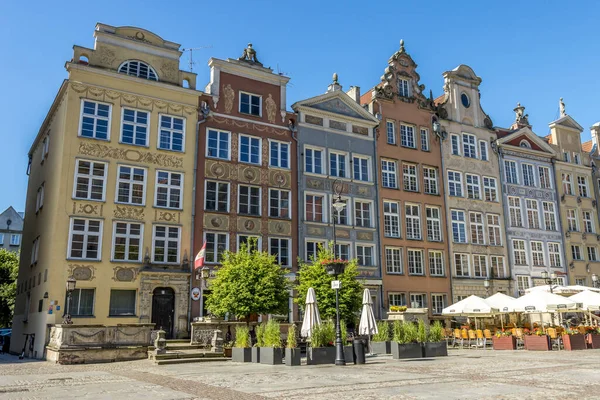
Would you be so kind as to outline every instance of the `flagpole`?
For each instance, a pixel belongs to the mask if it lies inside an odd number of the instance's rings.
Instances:
[[[206,240],[205,240],[201,249],[195,258],[194,263],[194,274],[196,274],[196,279],[199,273],[200,275],[200,311],[199,316],[204,318],[204,311],[203,313],[204,303],[204,293],[205,279],[202,275],[205,259],[206,249]]]

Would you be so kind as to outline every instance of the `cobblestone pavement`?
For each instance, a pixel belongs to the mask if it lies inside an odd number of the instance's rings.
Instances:
[[[369,357],[367,365],[342,367],[328,366],[313,366],[291,367],[219,362],[157,366],[146,360],[106,364],[63,366],[38,361],[20,360],[13,356],[0,355],[0,399],[203,399],[362,399],[515,399],[552,399],[557,398],[600,399],[600,350],[547,352],[473,350],[451,350],[449,357],[418,360],[392,360],[389,356]]]

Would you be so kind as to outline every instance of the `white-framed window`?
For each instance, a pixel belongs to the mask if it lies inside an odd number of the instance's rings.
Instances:
[[[288,219],[291,218],[291,192],[287,190],[274,189],[270,188],[269,191],[269,217],[278,218],[284,218]]]
[[[389,274],[404,274],[403,268],[402,259],[402,248],[392,247],[385,247],[386,272]]]
[[[581,157],[579,153],[575,153],[574,151],[573,156],[574,163],[580,165],[581,163]]]
[[[455,275],[458,277],[470,277],[469,259],[469,254],[455,253],[454,255],[454,259]]]
[[[525,242],[526,241],[522,240],[513,239],[512,241],[514,261],[516,265],[526,265],[527,263],[527,258],[525,246]]]
[[[269,166],[274,167],[286,169],[290,169],[290,144],[285,142],[276,141],[276,140],[269,139],[269,155],[270,153]]]
[[[535,187],[535,185],[534,166],[530,164],[523,164],[525,163],[521,164],[523,177],[523,185],[533,187]]]
[[[112,106],[108,104],[82,99],[80,121],[79,136],[88,138],[104,140],[110,140],[110,127]]]
[[[324,209],[325,200],[324,195],[314,194],[305,194],[305,220],[312,222],[325,222],[326,220]]]
[[[359,266],[371,266],[375,265],[374,260],[374,246],[370,245],[356,244],[356,254],[357,262]]]
[[[428,129],[422,128],[420,129],[421,149],[421,150],[425,151],[429,151],[429,136]]]
[[[124,107],[122,110],[122,115],[121,134],[120,141],[121,143],[147,147],[148,145],[148,134],[149,112]]]
[[[113,225],[113,237],[112,260],[115,261],[141,261],[143,245],[143,231],[144,225],[140,223],[136,223],[121,221],[115,221]]]
[[[229,212],[229,206],[230,186],[229,182],[212,181],[208,180],[205,183],[205,210],[210,211]]]
[[[231,147],[231,133],[226,131],[222,131],[211,129],[207,129],[206,154],[207,157],[227,160],[231,160],[231,155],[230,151]]]
[[[417,192],[419,190],[418,186],[417,165],[411,164],[403,163],[403,176],[404,190],[407,191]]]
[[[185,124],[186,120],[184,118],[165,115],[160,115],[158,149],[180,152],[184,152],[185,148]]]
[[[572,175],[563,173],[562,175],[563,189],[563,193],[568,195],[572,195],[574,194],[573,190],[572,179]]]
[[[180,264],[180,253],[179,255],[181,232],[181,228],[175,226],[153,225],[153,234],[152,257],[154,263],[159,263]]]
[[[260,165],[261,163],[261,153],[262,143],[261,139],[256,137],[245,135],[239,135],[239,161],[245,163]]]
[[[10,245],[13,246],[18,246],[20,243],[21,235],[19,234],[11,234],[10,239]]]
[[[326,243],[322,240],[306,240],[305,244],[306,256],[306,261],[313,260],[311,259],[316,259],[319,250],[325,247]]]
[[[588,260],[593,262],[598,261],[597,251],[596,247],[590,246],[588,246],[587,249],[588,256]]]
[[[487,271],[487,259],[485,255],[479,255],[475,254],[477,255],[473,255],[473,267],[474,277],[480,278],[484,278],[488,276]]]
[[[138,205],[145,205],[146,185],[147,171],[145,168],[123,165],[119,165],[118,168],[117,182],[116,197],[115,202],[118,203]]]
[[[73,198],[78,199],[92,200],[101,201],[105,201],[105,189],[108,167],[106,163],[102,162],[79,159],[77,158],[75,168],[75,175],[74,179],[75,183],[73,193]]]
[[[371,174],[369,166],[370,166],[370,161],[369,157],[357,155],[353,155],[352,161],[353,167],[353,176],[354,180],[357,180],[367,182],[371,181]]]
[[[395,161],[382,159],[381,162],[382,182],[382,186],[386,188],[391,188],[395,189],[398,188],[397,171],[397,162]]]
[[[543,243],[538,241],[531,241],[530,243],[532,260],[532,264],[535,266],[543,266],[544,264],[543,247]]]
[[[496,179],[495,178],[487,177],[483,176],[484,197],[485,201],[497,202],[498,200],[498,196]]]
[[[528,224],[529,229],[540,229],[539,215],[538,204],[537,200],[526,199],[526,208]]]
[[[385,200],[383,201],[384,217],[384,237],[393,237],[397,238],[400,237],[400,212],[399,203],[394,201]]]
[[[404,97],[409,97],[410,95],[409,85],[409,81],[405,79],[398,79],[398,92],[399,96]]]
[[[262,116],[262,96],[240,91],[239,96],[239,112],[245,114],[256,116]]]
[[[586,278],[576,278],[575,280],[575,284],[581,286],[587,286],[587,282]]]
[[[40,211],[43,207],[44,201],[45,183],[42,183],[38,189],[36,195],[36,213]]]
[[[95,289],[75,288],[71,294],[71,299],[68,312],[71,316],[93,316],[94,308],[94,301]]]
[[[464,157],[475,158],[477,158],[476,143],[476,138],[474,135],[462,133],[463,147],[463,153]]]
[[[552,189],[552,186],[550,174],[550,170],[548,167],[540,166],[538,168],[538,175],[540,183],[540,187],[543,189]]]
[[[438,178],[437,169],[433,167],[427,167],[423,166],[424,188],[424,193],[428,194],[432,194],[436,195],[439,194],[438,187]]]
[[[305,172],[317,174],[323,174],[323,150],[315,148],[305,148]]]
[[[443,309],[446,307],[447,301],[447,295],[445,294],[431,294],[431,306],[432,314],[434,315],[438,315],[442,314]]]
[[[411,308],[426,308],[427,306],[427,294],[423,293],[411,293],[410,296],[410,304]]]
[[[551,231],[556,231],[557,229],[554,204],[551,202],[542,202],[544,218],[545,229]]]
[[[483,218],[483,214],[476,212],[470,212],[469,215],[470,223],[471,239],[471,243],[476,244],[485,245],[485,239]]]
[[[245,185],[238,185],[238,214],[261,216],[261,189],[260,187]]]
[[[240,250],[243,244],[247,244],[248,248],[248,252],[255,251],[262,251],[262,237],[257,235],[247,235],[237,234],[237,251],[241,251]]]
[[[520,198],[508,196],[509,210],[509,215],[510,225],[514,227],[523,227],[523,222],[521,208],[521,203]]]
[[[48,133],[44,138],[42,142],[41,149],[41,163],[43,164],[48,155],[49,149],[49,145],[50,137]]]
[[[277,262],[280,266],[287,267],[291,267],[291,239],[285,238],[278,238],[270,237],[269,240],[269,248],[270,254],[275,256]]]
[[[500,216],[495,214],[487,214],[486,217],[487,217],[488,239],[488,244],[492,246],[502,246]]]
[[[361,201],[355,200],[354,204],[355,218],[355,226],[360,227],[373,227],[372,218],[372,202]]]
[[[531,286],[531,281],[529,276],[519,275],[516,276],[517,284],[517,288],[519,292],[524,294],[526,289],[529,289]]]
[[[480,140],[479,143],[480,159],[483,161],[488,161],[488,151],[487,142],[483,140]]]
[[[395,123],[392,121],[386,121],[387,142],[389,144],[395,145],[396,143]]]
[[[416,148],[416,143],[415,138],[414,127],[409,125],[400,124],[401,146],[411,148]]]
[[[408,271],[409,275],[424,275],[423,258],[423,250],[417,249],[407,249],[408,267]]]
[[[109,316],[135,316],[136,312],[136,290],[116,289],[111,289],[110,293],[109,308]]]
[[[102,235],[103,221],[99,220],[83,218],[70,218],[70,227],[68,251],[68,259],[101,260],[101,255]]]
[[[410,204],[405,204],[405,216],[406,220],[405,224],[406,226],[406,238],[408,239],[421,240],[420,208],[418,205]]]
[[[388,302],[390,307],[393,306],[405,306],[407,305],[406,300],[406,294],[404,293],[388,293]]]
[[[336,242],[335,249],[335,258],[338,258],[344,260],[349,260],[351,259],[351,255],[350,250],[351,244],[346,243],[342,243]]]
[[[500,279],[505,278],[506,272],[505,274],[504,257],[500,256],[492,256],[494,255],[490,256],[490,270],[491,278],[496,278]]]
[[[471,174],[465,174],[465,177],[467,189],[467,198],[471,199],[481,200],[480,185],[479,176]]]
[[[548,242],[548,249],[550,266],[553,267],[561,267],[561,258],[560,247],[561,247],[560,243],[558,243]]]
[[[119,73],[123,73],[128,75],[150,80],[159,81],[156,73],[152,67],[146,63],[136,60],[129,60],[120,65],[119,70],[118,68]]]
[[[577,177],[578,185],[578,192],[580,197],[589,197],[589,195],[586,177],[580,176]]]
[[[182,209],[183,207],[182,203],[183,183],[183,174],[168,171],[156,170],[156,177],[155,202],[156,207],[170,208],[175,209]]]
[[[516,162],[508,160],[505,160],[504,163],[506,179],[507,183],[516,184],[518,184],[518,178]]]
[[[581,246],[577,245],[571,245],[572,254],[572,258],[575,260],[583,260],[582,254],[581,251]]]
[[[329,173],[331,176],[344,178],[347,177],[347,154],[330,151],[329,154]]]
[[[567,214],[568,230],[571,231],[579,231],[577,218],[576,211],[575,209],[567,209]]]
[[[460,210],[451,210],[451,215],[453,238],[453,242],[458,243],[467,243],[466,232],[465,212]]]
[[[463,197],[462,176],[461,172],[448,171],[448,181],[449,195],[457,197]]]
[[[443,255],[443,251],[428,250],[429,266],[429,274],[432,276],[444,276],[445,272],[444,270]]]
[[[40,236],[38,236],[33,242],[32,246],[31,255],[31,265],[33,265],[37,263],[39,259],[39,252],[40,240]]]
[[[442,240],[441,227],[441,212],[439,207],[426,206],[426,214],[427,236],[427,241],[434,241],[438,242]]]
[[[229,236],[227,233],[213,232],[204,232],[204,240],[206,244],[205,261],[208,264],[212,264],[221,263],[224,252],[229,249]]]
[[[451,149],[452,155],[460,155],[460,140],[459,136],[455,134],[451,134],[450,136],[451,142]]]
[[[0,233],[0,245],[3,245],[4,243],[4,234],[2,233]]]
[[[583,217],[584,231],[587,233],[594,233],[595,231],[593,219],[593,213],[590,211],[583,211],[582,213]]]
[[[563,152],[563,161],[568,162],[570,162],[570,153],[568,152]]]

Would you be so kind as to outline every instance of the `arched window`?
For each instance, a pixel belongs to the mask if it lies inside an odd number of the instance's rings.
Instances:
[[[531,148],[531,147],[530,143],[526,140],[521,140],[520,145],[520,147],[527,148]]]
[[[140,61],[131,60],[125,62],[119,67],[118,72],[142,78],[147,79],[158,81],[158,78],[156,73],[152,67],[145,63]]]

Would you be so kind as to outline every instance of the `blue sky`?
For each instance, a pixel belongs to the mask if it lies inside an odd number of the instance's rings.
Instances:
[[[422,83],[436,95],[442,94],[442,73],[462,63],[471,66],[483,80],[481,91],[484,109],[498,126],[510,126],[514,117],[513,109],[518,101],[525,106],[535,133],[547,135],[548,123],[558,117],[558,99],[564,97],[567,112],[585,128],[582,139],[589,140],[589,127],[600,119],[600,109],[593,99],[600,90],[597,66],[600,60],[597,17],[600,3],[588,1],[570,2],[560,1],[500,2],[482,7],[480,1],[443,2],[431,1],[306,1],[300,2],[250,1],[202,2],[185,0],[174,2],[155,1],[52,2],[35,0],[30,2],[4,1],[0,15],[1,82],[0,115],[3,125],[0,131],[0,211],[12,204],[19,211],[24,209],[27,184],[27,152],[66,73],[64,63],[72,58],[72,45],[93,47],[93,29],[97,22],[118,26],[126,25],[143,27],[185,47],[213,46],[194,54],[200,88],[208,82],[207,60],[211,57],[239,57],[247,42],[252,42],[262,63],[291,76],[287,108],[295,101],[322,93],[330,82],[332,73],[337,72],[344,89],[356,84],[364,91],[377,84],[390,56],[398,49],[401,37],[405,40],[406,48],[418,65]],[[183,55],[181,68],[187,70],[187,55]]]

